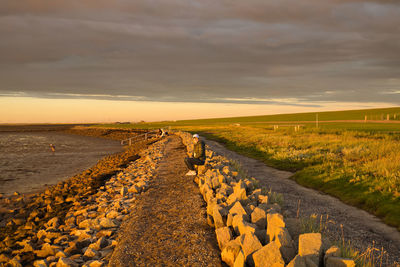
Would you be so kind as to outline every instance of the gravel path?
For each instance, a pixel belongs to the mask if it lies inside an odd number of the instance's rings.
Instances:
[[[192,179],[184,175],[187,170],[182,159],[186,156],[185,149],[178,136],[170,136],[164,152],[165,158],[161,160],[155,176],[151,179],[149,190],[138,197],[133,208],[130,213],[130,218],[125,221],[119,233],[119,242],[113,253],[109,266],[223,266],[213,229],[207,225],[205,217],[206,212],[205,203]]]
[[[382,248],[388,253],[383,256],[383,266],[391,266],[393,262],[400,262],[400,234],[397,229],[386,225],[378,218],[362,210],[345,204],[336,198],[312,189],[306,188],[298,184],[289,178],[293,173],[277,170],[266,166],[263,162],[240,155],[227,149],[222,145],[216,142],[210,140],[206,140],[206,144],[214,151],[230,159],[236,160],[247,170],[249,175],[259,180],[261,186],[265,186],[273,191],[284,195],[284,204],[283,208],[288,212],[289,217],[297,217],[298,205],[300,199],[300,216],[309,216],[313,214],[323,215],[323,219],[324,225],[328,214],[327,232],[325,233],[332,238],[342,238],[340,226],[342,223],[345,241],[350,240],[352,245],[361,251],[365,251],[369,247]]]

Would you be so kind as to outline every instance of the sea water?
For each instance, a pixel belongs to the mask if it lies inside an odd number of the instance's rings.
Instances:
[[[122,151],[122,147],[118,141],[110,140],[99,138],[65,134],[58,132],[0,132],[0,194],[9,195],[16,191],[22,193],[28,193],[37,191],[66,179],[94,165],[98,160],[107,155]],[[56,151],[52,151],[50,144],[54,145]]]

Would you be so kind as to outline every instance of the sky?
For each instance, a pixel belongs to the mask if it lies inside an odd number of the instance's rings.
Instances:
[[[245,0],[113,0],[1,0],[0,8],[0,123],[25,122],[88,122],[162,120],[249,115],[398,106],[400,102],[400,2],[388,0]]]

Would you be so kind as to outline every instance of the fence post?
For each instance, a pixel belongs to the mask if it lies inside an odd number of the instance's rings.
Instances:
[[[132,144],[132,140],[133,139],[129,138],[129,146],[133,145]]]
[[[145,135],[145,140],[147,140],[148,136],[147,132]]]

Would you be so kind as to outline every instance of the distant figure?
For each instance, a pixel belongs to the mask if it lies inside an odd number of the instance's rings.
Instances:
[[[55,152],[55,146],[52,144],[50,144],[50,149],[53,151],[51,152]]]
[[[197,175],[196,168],[195,170],[195,165],[204,165],[205,163],[206,156],[205,155],[205,145],[204,141],[200,140],[198,134],[194,134],[193,136],[194,144],[193,152],[193,156],[185,158],[185,163],[189,169],[189,171],[185,174],[188,176],[193,176]]]
[[[161,128],[159,130],[160,137],[168,136],[168,133],[165,129]]]

